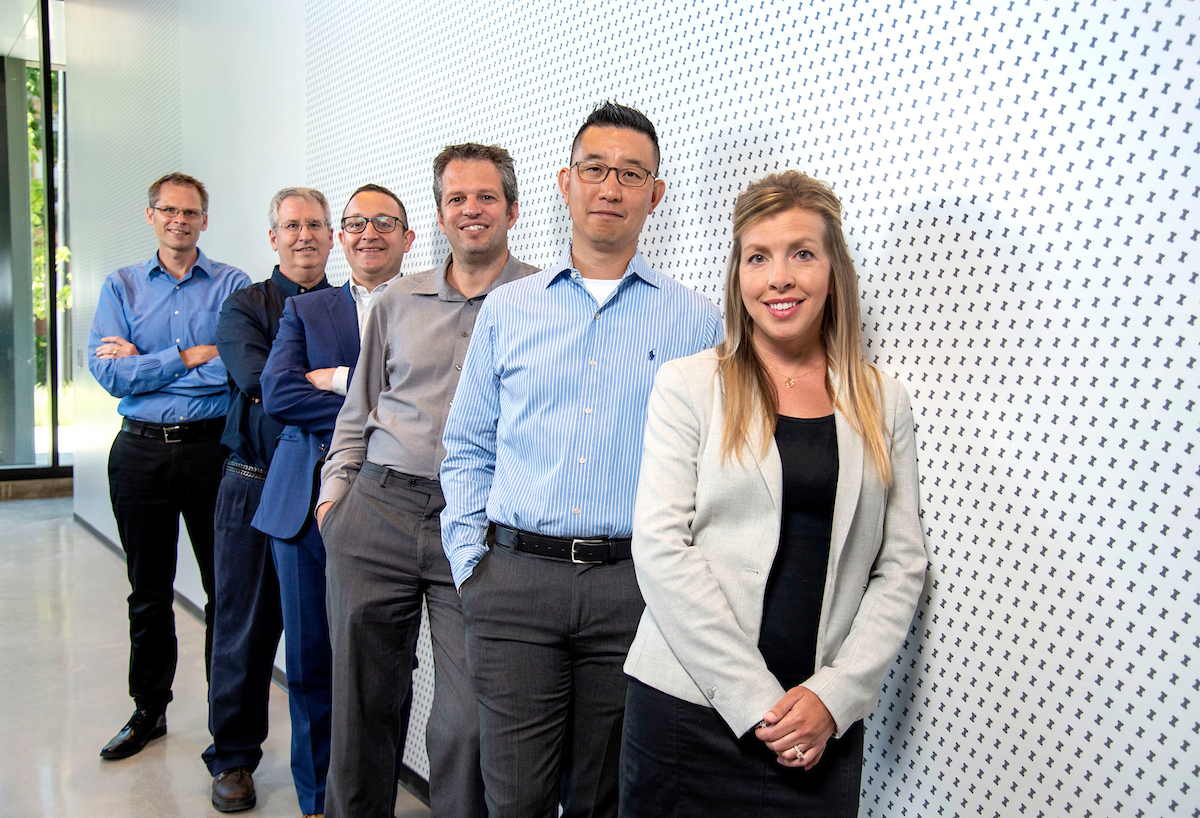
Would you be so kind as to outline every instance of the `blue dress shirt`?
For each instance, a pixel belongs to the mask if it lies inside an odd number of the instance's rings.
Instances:
[[[444,432],[445,457],[440,474],[446,506],[441,519],[443,544],[457,585],[461,587],[487,549],[484,541],[488,520],[519,529],[556,537],[629,537],[640,462],[646,405],[657,369],[663,362],[711,348],[724,337],[720,313],[704,296],[651,269],[639,252],[633,256],[614,294],[601,306],[581,282],[567,248],[553,267],[496,289],[482,305]]]
[[[234,266],[211,261],[200,250],[197,260],[186,276],[178,281],[161,267],[157,253],[147,261],[118,269],[109,275],[101,289],[88,343],[88,367],[96,379],[112,396],[120,398],[119,411],[126,418],[160,424],[174,424],[223,417],[228,405],[227,372],[219,356],[189,371],[179,355],[182,350],[199,345],[215,345],[219,311],[227,295],[252,283],[247,274]],[[95,357],[102,337],[118,336],[132,343],[139,351],[138,355],[108,359]]]

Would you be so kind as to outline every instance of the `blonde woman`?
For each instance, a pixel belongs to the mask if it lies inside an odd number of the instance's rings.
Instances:
[[[734,239],[725,288],[726,340],[715,349],[662,365],[649,402],[633,534],[633,557],[646,608],[624,669],[630,677],[621,761],[623,816],[856,815],[862,766],[863,720],[877,705],[879,687],[908,630],[923,584],[927,564],[918,514],[918,483],[912,410],[903,386],[863,361],[857,279],[841,228],[841,204],[827,186],[789,170],[754,182],[739,196],[734,211]]]

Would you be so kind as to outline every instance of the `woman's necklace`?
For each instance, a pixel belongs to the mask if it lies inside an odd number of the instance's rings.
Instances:
[[[784,378],[783,383],[786,388],[794,388],[798,379],[810,374],[820,368],[826,366],[826,362],[823,360],[815,366],[796,376],[788,376],[768,364],[764,361],[764,365],[774,373]]]

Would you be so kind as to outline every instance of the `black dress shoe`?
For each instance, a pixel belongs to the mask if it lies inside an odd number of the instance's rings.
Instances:
[[[154,710],[138,709],[124,727],[100,751],[101,758],[113,760],[127,758],[140,752],[151,740],[164,736],[167,730],[164,712]]]
[[[242,766],[220,772],[213,780],[212,789],[212,804],[217,811],[227,813],[248,810],[256,806],[256,797],[251,772]]]

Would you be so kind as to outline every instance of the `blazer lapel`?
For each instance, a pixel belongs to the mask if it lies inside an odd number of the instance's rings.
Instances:
[[[864,451],[861,438],[851,427],[847,418],[836,407],[834,413],[838,448],[839,466],[830,544],[830,567],[835,573],[837,563],[846,542],[857,507],[861,490],[864,465]]]
[[[777,510],[782,510],[782,489],[783,477],[781,460],[775,440],[771,439],[764,454],[762,446],[762,430],[756,427],[752,429],[745,444],[756,463],[770,493],[771,498]]]
[[[340,290],[336,297],[327,301],[327,307],[330,313],[344,360],[349,361],[352,367],[357,360],[360,349],[360,333],[357,310],[348,281]]]

